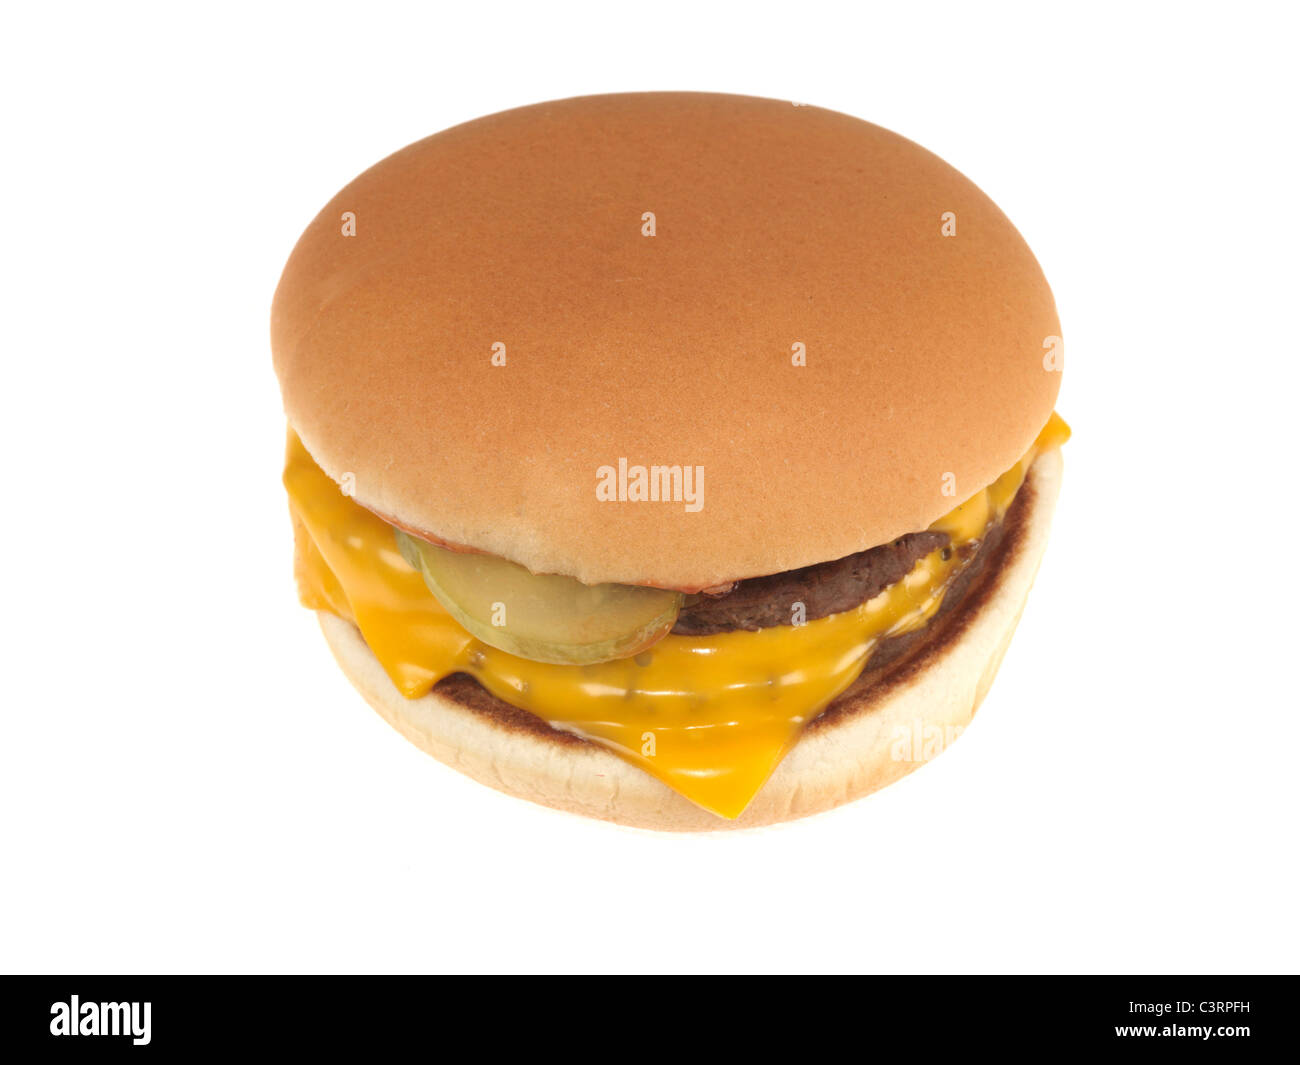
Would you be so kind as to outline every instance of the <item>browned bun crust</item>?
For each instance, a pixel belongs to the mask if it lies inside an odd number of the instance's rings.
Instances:
[[[843,114],[781,101],[711,94],[657,93],[584,97],[494,114],[417,142],[383,161],[348,185],[307,228],[286,266],[273,306],[272,343],[287,415],[316,461],[336,480],[353,474],[356,500],[406,528],[579,579],[699,588],[839,558],[923,528],[952,507],[951,473],[958,498],[985,486],[1023,454],[1052,411],[1061,375],[1043,369],[1044,339],[1060,332],[1052,295],[1029,248],[997,206],[951,166],[901,136]],[[704,509],[688,514],[683,504],[599,502],[596,471],[622,458],[633,464],[703,466]],[[343,236],[343,212],[355,214],[356,236]],[[944,213],[955,214],[956,236],[942,235]],[[805,345],[806,366],[791,365],[794,344]],[[642,235],[646,211],[655,213],[656,235]],[[505,345],[506,365],[491,363],[497,342]]]
[[[917,767],[915,744],[904,744],[907,758],[896,758],[899,736],[967,726],[991,684],[1012,635],[1045,548],[1062,471],[1060,452],[1042,454],[1032,467],[997,551],[981,582],[915,654],[884,669],[869,685],[855,685],[812,725],[738,820],[729,821],[707,812],[598,745],[553,729],[532,715],[505,707],[468,679],[412,701],[399,695],[353,625],[330,614],[319,614],[322,629],[343,670],[376,710],[406,737],[439,760],[496,789],[562,810],[633,826],[665,830],[699,831],[758,826],[820,812],[875,791]]]

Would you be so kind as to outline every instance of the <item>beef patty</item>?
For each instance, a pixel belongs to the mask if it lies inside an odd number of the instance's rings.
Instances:
[[[804,620],[810,621],[858,607],[907,574],[919,559],[948,544],[947,533],[927,532],[911,533],[889,543],[836,560],[780,573],[738,581],[732,590],[720,596],[702,596],[686,601],[671,632],[681,635],[698,636],[740,629],[752,631],[793,623],[793,608],[796,603],[804,604]]]
[[[926,664],[927,655],[940,652],[948,641],[959,636],[971,610],[979,610],[988,589],[997,589],[996,573],[1008,555],[1014,556],[1025,534],[1024,518],[1032,504],[1033,487],[1020,491],[1005,518],[993,525],[975,549],[966,566],[949,587],[935,616],[924,627],[909,633],[879,640],[863,673],[809,724],[809,731],[824,727],[869,707],[863,693],[874,688],[882,693]],[[488,692],[469,674],[456,673],[442,679],[434,688],[437,693],[507,728],[544,734],[554,743],[581,746],[595,742],[556,728],[530,712],[512,706]]]

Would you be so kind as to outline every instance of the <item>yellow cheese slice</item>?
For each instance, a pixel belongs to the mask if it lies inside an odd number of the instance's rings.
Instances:
[[[856,679],[879,640],[920,628],[938,610],[946,589],[965,564],[959,547],[978,540],[1009,507],[1035,455],[1068,439],[1069,428],[1055,413],[1028,454],[1008,472],[930,527],[950,534],[950,550],[934,552],[919,560],[908,575],[856,609],[799,625],[694,637],[670,635],[637,657],[587,666],[559,665],[526,660],[475,640],[442,607],[398,550],[393,527],[348,497],[318,466],[291,431],[285,473],[297,544],[296,573],[302,604],[353,621],[396,687],[408,699],[425,695],[438,680],[453,673],[467,673],[498,698],[600,744],[659,779],[700,806],[728,819],[739,815],[799,737],[806,724]]]

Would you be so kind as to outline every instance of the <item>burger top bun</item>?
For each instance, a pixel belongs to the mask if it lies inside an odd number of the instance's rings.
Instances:
[[[336,481],[349,474],[356,501],[427,538],[501,555],[539,572],[691,590],[837,558],[924,527],[1017,461],[1051,413],[1059,385],[1052,345],[1060,329],[1051,292],[1032,253],[999,208],[958,171],[905,138],[846,115],[784,101],[715,94],[651,93],[585,97],[535,105],[475,120],[417,142],[372,167],[341,191],[308,226],[286,265],[272,308],[272,344],[288,419],[316,460]],[[636,498],[652,482],[659,500]]]

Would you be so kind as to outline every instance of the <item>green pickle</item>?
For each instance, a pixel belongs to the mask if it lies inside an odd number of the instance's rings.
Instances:
[[[426,584],[445,609],[471,634],[483,642],[523,658],[559,664],[584,665],[631,657],[644,651],[670,632],[684,599],[680,592],[612,583],[588,585],[568,576],[530,573],[525,567],[493,555],[452,551],[396,530],[397,542],[403,558],[422,574]]]

